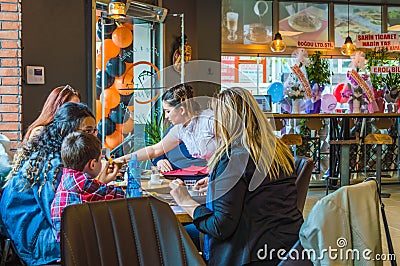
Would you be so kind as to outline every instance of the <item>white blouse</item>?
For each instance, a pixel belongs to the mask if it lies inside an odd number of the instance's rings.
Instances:
[[[182,124],[175,125],[170,131],[169,134],[178,140],[182,140],[185,144],[189,152],[192,156],[197,158],[208,159],[212,156],[216,149],[216,144],[214,128],[214,120],[213,111],[209,109],[206,109],[197,116],[192,118],[187,127]]]

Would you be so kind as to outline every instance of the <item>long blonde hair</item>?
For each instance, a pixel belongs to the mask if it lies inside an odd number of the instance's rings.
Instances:
[[[240,144],[245,148],[256,165],[258,171],[262,173],[268,173],[270,179],[277,179],[280,173],[290,175],[293,171],[294,159],[288,147],[278,138],[274,135],[272,127],[267,119],[266,115],[261,110],[253,96],[245,89],[236,87],[224,90],[218,94],[212,104],[214,110],[215,126],[215,132],[219,146],[209,162],[210,169],[214,169],[225,153],[229,158],[229,147],[235,142],[240,141]]]

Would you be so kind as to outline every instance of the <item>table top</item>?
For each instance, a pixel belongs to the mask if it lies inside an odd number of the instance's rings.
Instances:
[[[299,118],[297,119],[306,118],[398,118],[400,117],[400,113],[333,113],[327,114],[323,113],[319,114],[287,114],[269,113],[265,113],[268,117],[279,118],[284,118],[282,119],[291,118]]]

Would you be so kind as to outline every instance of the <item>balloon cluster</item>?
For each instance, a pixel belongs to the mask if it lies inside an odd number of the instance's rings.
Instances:
[[[96,52],[96,118],[99,134],[103,133],[104,126],[105,143],[105,147],[113,149],[121,143],[124,139],[123,135],[133,131],[134,121],[130,114],[133,112],[133,105],[132,96],[134,91],[133,86],[133,25],[128,23],[117,24],[112,20],[103,17],[103,24],[100,19],[97,22],[97,28],[96,33],[98,42],[102,39],[104,29],[104,41],[98,48]],[[104,119],[102,119],[102,108],[104,108]],[[102,100],[104,96],[104,106],[102,106]],[[104,85],[104,91],[101,89]]]

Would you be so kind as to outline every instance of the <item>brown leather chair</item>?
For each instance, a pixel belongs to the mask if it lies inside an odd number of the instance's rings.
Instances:
[[[145,197],[141,198],[123,199],[94,202],[69,206],[63,210],[61,228],[61,251],[62,265],[91,265],[95,266],[106,265],[206,265],[187,233],[176,218],[169,205],[152,197]]]
[[[296,155],[295,160],[295,165],[297,176],[295,183],[296,184],[297,192],[297,204],[298,208],[301,212],[303,211],[307,195],[307,193],[311,177],[312,172],[314,167],[313,161],[311,158],[303,157],[297,157]]]

